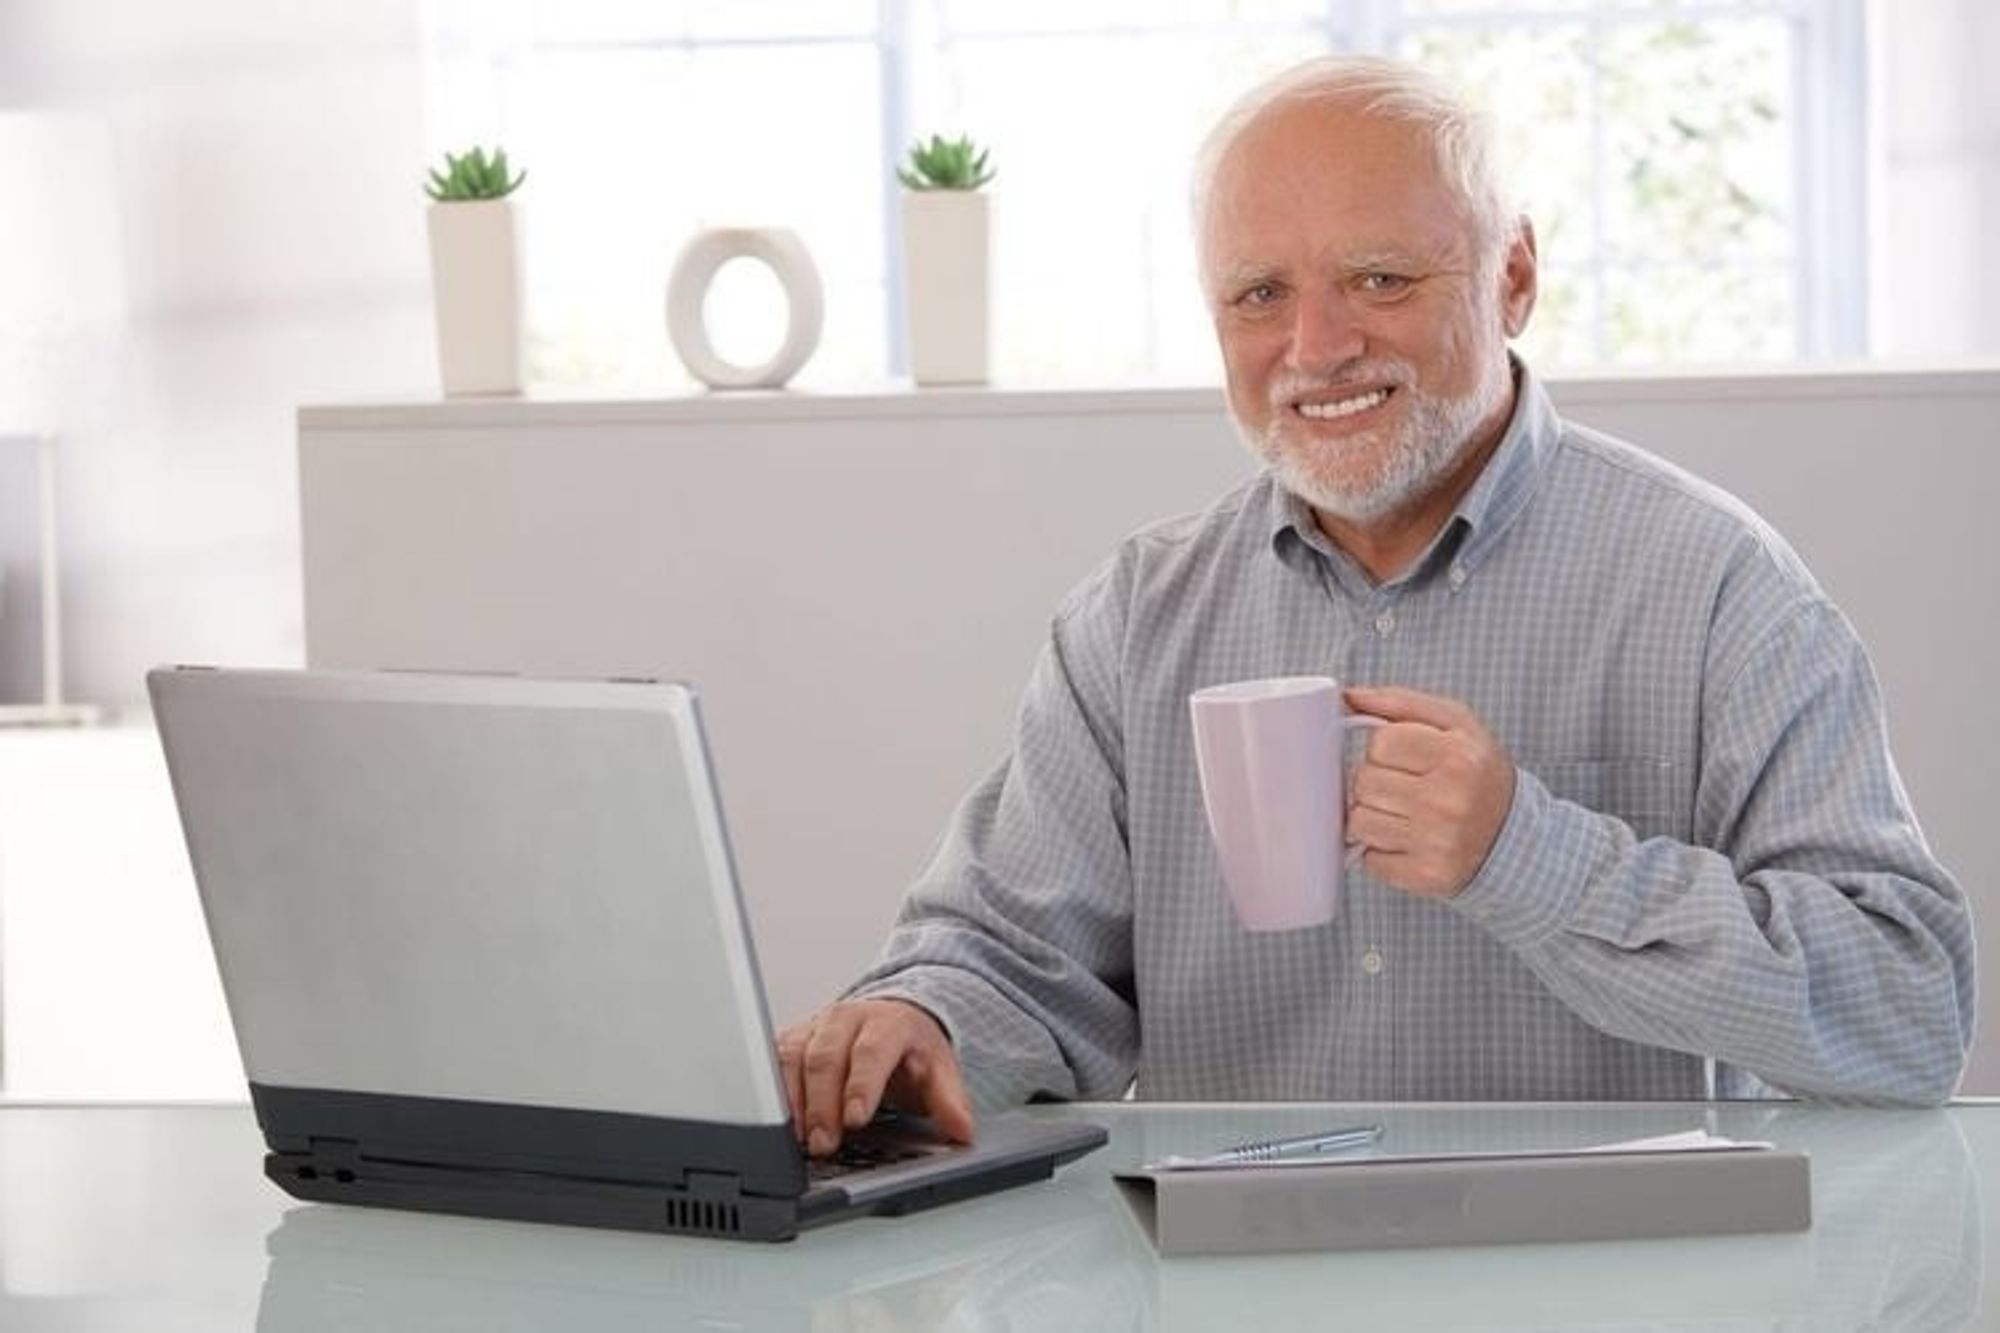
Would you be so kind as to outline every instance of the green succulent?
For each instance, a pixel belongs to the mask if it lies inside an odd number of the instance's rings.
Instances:
[[[921,140],[913,142],[908,151],[908,165],[897,168],[897,176],[904,186],[913,190],[976,190],[994,178],[995,171],[987,166],[988,150],[978,149],[968,136],[949,141],[934,134],[927,145]]]
[[[525,170],[509,180],[506,151],[496,146],[490,159],[482,148],[475,147],[462,154],[445,153],[445,165],[442,170],[432,169],[425,189],[432,199],[445,202],[502,199],[519,187],[525,179]]]

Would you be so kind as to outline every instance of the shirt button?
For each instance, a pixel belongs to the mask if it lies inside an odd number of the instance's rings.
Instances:
[[[1393,632],[1396,622],[1392,612],[1382,612],[1375,621],[1375,627],[1380,635],[1387,636]]]
[[[1462,587],[1468,577],[1465,568],[1459,565],[1454,565],[1449,572],[1448,580],[1451,587],[1455,589]]]
[[[1372,976],[1380,973],[1385,965],[1382,953],[1371,947],[1361,958],[1361,966],[1364,972]]]

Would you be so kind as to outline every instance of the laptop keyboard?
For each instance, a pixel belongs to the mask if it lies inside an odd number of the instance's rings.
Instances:
[[[919,1138],[889,1122],[873,1125],[866,1129],[847,1134],[834,1154],[824,1158],[807,1157],[807,1176],[810,1183],[821,1183],[869,1170],[898,1164],[951,1151],[953,1145]]]

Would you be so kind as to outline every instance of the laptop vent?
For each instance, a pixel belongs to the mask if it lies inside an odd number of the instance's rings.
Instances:
[[[666,1204],[666,1222],[670,1230],[712,1235],[734,1235],[740,1231],[740,1215],[737,1205],[701,1199],[669,1199]]]

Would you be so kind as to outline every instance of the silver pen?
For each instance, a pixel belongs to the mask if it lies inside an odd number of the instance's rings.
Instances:
[[[1160,1165],[1172,1169],[1245,1165],[1274,1162],[1295,1162],[1325,1154],[1368,1145],[1380,1138],[1384,1128],[1379,1124],[1332,1129],[1296,1136],[1246,1143],[1198,1157],[1169,1157]]]

